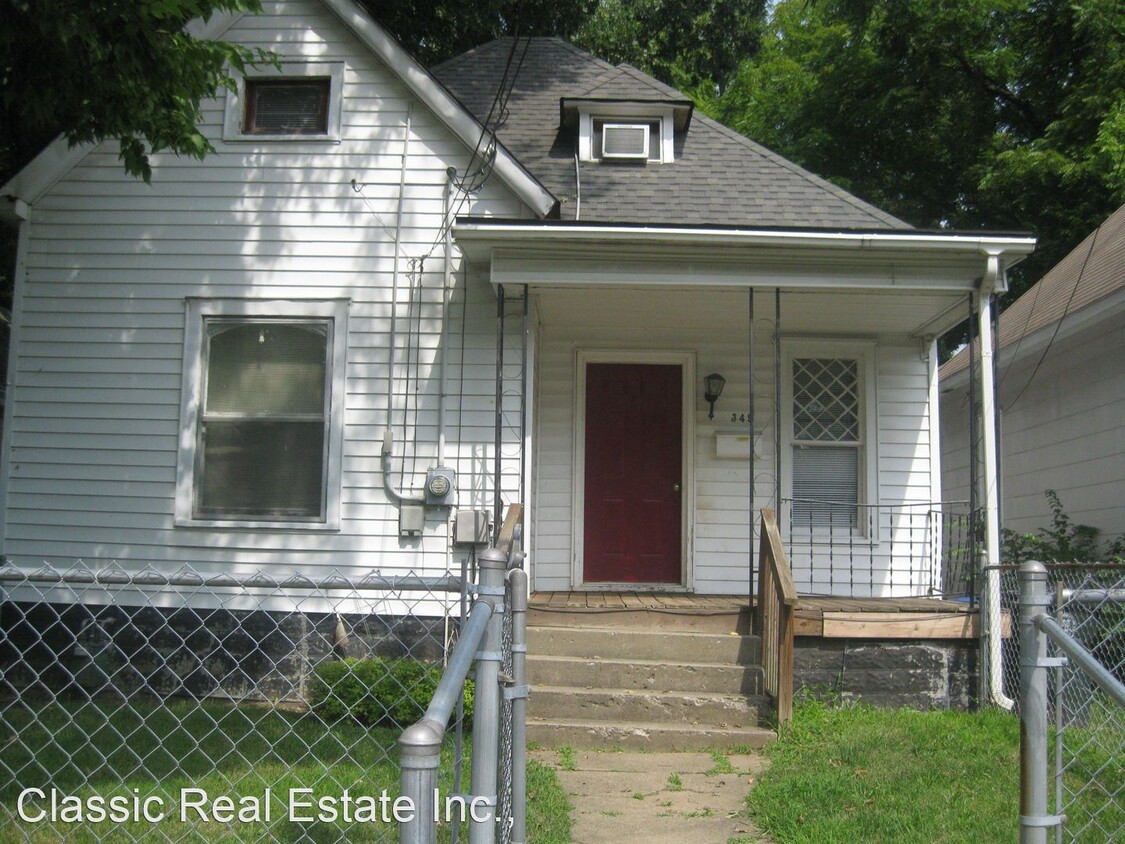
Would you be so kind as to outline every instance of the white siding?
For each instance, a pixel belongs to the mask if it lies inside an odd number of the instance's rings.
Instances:
[[[396,456],[407,458],[403,488],[417,490],[436,457],[443,254],[440,240],[446,167],[465,168],[471,152],[382,65],[320,3],[266,3],[263,17],[245,16],[223,37],[278,52],[286,58],[346,63],[341,142],[222,142],[223,100],[205,106],[203,129],[218,150],[202,162],[154,155],[151,186],[125,176],[110,143],[87,156],[34,206],[19,320],[19,356],[14,367],[4,553],[20,565],[118,562],[126,567],[192,565],[204,570],[270,566],[277,569],[442,572],[448,562],[445,520],[433,518],[421,542],[399,540],[396,509],[387,503],[380,464],[383,432],[388,423],[387,376],[390,343],[393,236],[405,126],[410,111],[407,184],[404,192],[395,397]],[[341,531],[327,534],[173,527],[185,297],[350,298]],[[490,507],[494,416],[495,296],[486,279],[456,273],[446,351],[450,388],[448,461],[458,467],[461,506]],[[525,216],[528,211],[493,179],[463,212]],[[410,263],[435,247],[414,284],[415,305],[409,306]]]
[[[749,494],[750,461],[716,457],[715,431],[748,431],[740,417],[749,410],[748,292],[544,291],[539,292],[542,320],[538,344],[535,507],[534,588],[540,591],[572,589],[572,508],[575,453],[576,353],[579,349],[678,350],[695,354],[694,459],[694,511],[689,518],[694,575],[689,586],[699,593],[745,594],[749,585],[749,550],[762,507],[776,507],[774,293],[766,289],[755,292],[753,396],[756,434],[755,493],[752,505]],[[931,494],[928,364],[917,341],[887,338],[877,343],[877,436],[879,503],[929,502]],[[912,586],[903,537],[884,528],[876,541],[853,549],[855,567],[875,568],[874,580],[865,574],[857,594],[906,594]],[[807,554],[793,560],[799,590],[828,592],[826,549],[816,549],[816,575]],[[726,387],[710,421],[701,378],[713,370],[726,377]],[[847,582],[846,560],[836,551],[837,589]],[[784,333],[788,303],[783,296],[782,325]]]

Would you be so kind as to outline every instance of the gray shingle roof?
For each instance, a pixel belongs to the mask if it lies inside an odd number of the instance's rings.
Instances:
[[[576,180],[574,129],[560,130],[560,100],[565,97],[634,100],[686,100],[683,94],[628,65],[613,66],[557,38],[521,39],[513,54],[511,38],[500,38],[435,67],[432,73],[480,120],[485,121],[510,57],[518,73],[496,131],[500,140],[561,202],[561,219],[574,220],[580,183],[582,221],[595,222],[891,230],[911,227],[698,112],[693,115],[686,137],[677,145],[675,162],[643,165],[618,163],[581,162]]]

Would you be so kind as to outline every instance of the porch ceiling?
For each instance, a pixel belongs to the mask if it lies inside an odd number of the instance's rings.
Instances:
[[[579,325],[593,329],[611,329],[625,325],[657,331],[688,327],[718,334],[729,332],[745,333],[748,325],[747,290],[599,288],[538,288],[536,294],[540,323],[545,326]],[[870,336],[887,335],[917,337],[938,335],[969,315],[965,294],[955,292],[913,291],[827,290],[805,291],[784,290],[781,295],[781,325],[783,334]],[[758,316],[773,319],[772,294],[769,311]]]

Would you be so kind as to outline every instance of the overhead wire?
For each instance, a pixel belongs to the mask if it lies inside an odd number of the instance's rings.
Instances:
[[[530,46],[530,38],[524,38],[524,48],[517,63],[515,58],[521,38],[517,26],[499,82],[487,115],[481,123],[481,132],[461,178],[452,184],[459,194],[456,207],[447,216],[427,251],[420,259],[423,263],[432,256],[470,198],[482,189],[491,175],[497,149],[496,129],[506,120],[508,113],[508,103]],[[473,171],[479,157],[480,161],[478,169]],[[516,67],[513,73],[513,61]]]
[[[1014,399],[1007,406],[1001,409],[1005,412],[1010,411],[1019,401],[1033,382],[1044,361],[1059,333],[1063,322],[1068,314],[1095,247],[1101,225],[1094,232],[1088,249],[1071,290],[1061,316],[1055,323],[1054,330],[1051,337],[1039,358],[1030,376]]]
[[[486,117],[481,123],[481,131],[460,179],[455,179],[455,170],[450,170],[450,188],[460,193],[456,207],[444,214],[441,226],[425,254],[411,258],[401,250],[398,236],[373,206],[363,191],[369,185],[352,178],[350,184],[380,228],[391,237],[398,257],[406,258],[410,262],[407,329],[406,398],[402,424],[404,442],[409,440],[411,368],[421,366],[420,348],[417,355],[412,355],[415,341],[420,341],[423,279],[425,264],[445,239],[454,222],[471,197],[481,191],[492,174],[497,150],[497,128],[505,122],[509,113],[508,104],[530,46],[530,38],[524,39],[523,50],[519,51],[520,42],[519,27],[517,22],[502,73]],[[415,458],[410,474],[417,472],[417,422],[419,410],[419,399],[416,385],[413,405]],[[401,482],[405,482],[407,469],[405,459],[400,467]],[[462,349],[462,379],[465,353]],[[416,336],[413,318],[418,320]],[[467,308],[467,296],[463,308]],[[415,381],[420,373],[414,373]]]

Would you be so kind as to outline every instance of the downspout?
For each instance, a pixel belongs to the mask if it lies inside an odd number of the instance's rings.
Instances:
[[[399,503],[419,504],[424,503],[424,498],[405,496],[394,484],[392,466],[394,436],[392,426],[393,393],[395,383],[398,295],[400,271],[401,238],[409,140],[410,140],[413,102],[408,105],[400,164],[399,192],[394,237],[394,250],[392,272],[392,302],[387,397],[387,416],[381,455],[381,463],[385,490],[392,500]]]
[[[448,314],[452,275],[452,221],[450,217],[452,210],[452,198],[456,169],[452,166],[446,169],[447,179],[443,193],[444,259],[444,274],[442,304],[439,371],[440,388],[438,410],[438,442],[437,465],[445,467],[447,374],[447,366]]]
[[[936,505],[939,515],[936,523],[931,524],[931,533],[930,538],[931,548],[929,565],[931,570],[930,594],[944,597],[946,580],[943,564],[943,535],[942,524],[946,514],[946,506],[943,502],[941,468],[940,436],[940,397],[938,340],[934,337],[928,339],[924,353],[927,363],[929,383],[929,422],[931,481],[930,500]]]
[[[991,312],[993,295],[1000,278],[1001,266],[999,255],[989,255],[987,269],[979,290],[977,314],[981,361],[981,435],[983,454],[983,485],[985,516],[985,563],[989,566],[984,583],[987,598],[985,605],[988,642],[989,696],[995,705],[1008,710],[1014,709],[1015,701],[1004,694],[1003,685],[1002,643],[1000,601],[1000,573],[996,566],[1000,561],[999,496],[997,472],[998,464],[993,341]]]
[[[580,160],[578,152],[576,150],[574,157],[576,192],[576,198],[575,221],[580,221],[581,202]]]

